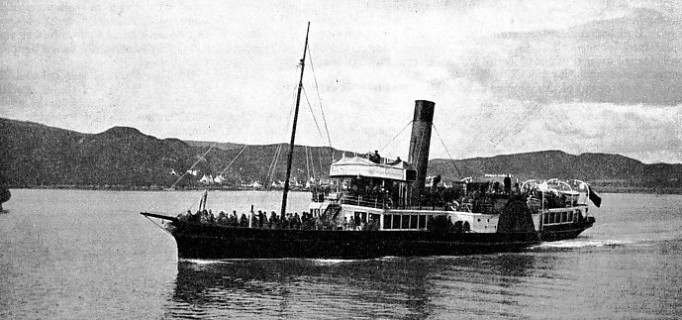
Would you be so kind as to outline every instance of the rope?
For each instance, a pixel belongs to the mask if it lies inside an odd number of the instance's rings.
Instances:
[[[265,178],[264,185],[267,185],[269,181],[274,181],[275,176],[276,172],[276,168],[282,148],[282,144],[278,144],[276,149],[274,153],[267,173]],[[286,124],[282,128],[283,134],[288,134],[289,129],[289,125],[292,120],[294,112],[296,99],[297,87],[292,89],[292,101],[289,112]],[[301,66],[300,63],[296,66],[296,71]]]
[[[227,166],[225,169],[220,172],[220,175],[224,174],[230,167],[237,159],[242,153],[245,149],[246,149],[247,145],[244,145],[244,146],[236,156],[232,160]]]
[[[409,121],[401,131],[395,136],[385,145],[381,148],[380,147],[379,151],[383,151],[389,145],[394,142],[395,139],[402,134],[413,121]]]
[[[267,174],[266,175],[266,179],[265,183],[266,183],[271,180],[274,181],[274,178],[276,166],[280,155],[281,154],[282,144],[278,144],[274,155],[272,160],[271,161],[269,169]]]
[[[304,86],[303,89],[304,96],[309,107],[312,117],[314,121],[319,134],[321,138],[325,138],[324,137],[321,131],[317,120],[314,113],[306,92],[306,91]]]
[[[308,152],[308,146],[305,146],[306,163],[306,167],[307,171],[308,181],[309,181],[311,176],[310,175],[310,168]]]
[[[217,143],[218,142],[214,142],[214,144],[210,146],[210,147],[205,153],[201,155],[197,161],[193,163],[191,167],[180,176],[177,181],[170,186],[171,189],[175,187],[175,185],[181,181],[184,177],[186,175],[201,161],[206,159],[204,157],[214,148]]]
[[[319,93],[319,89],[318,82],[316,78],[316,73],[315,73],[311,50],[309,44],[308,46],[308,54],[310,62],[311,69],[312,71],[316,89],[318,97],[319,103],[325,129],[327,136],[329,147],[332,148],[332,144],[329,132],[325,115],[324,110],[322,104],[322,100]]]
[[[459,177],[463,177],[462,176],[451,155],[440,135],[436,127],[435,128],[435,124],[432,124],[432,126],[441,143],[449,157],[451,162],[457,173]]]
[[[153,220],[149,217],[147,216],[143,216],[146,218],[159,228],[164,231],[170,234],[171,234],[167,229],[158,224]]]

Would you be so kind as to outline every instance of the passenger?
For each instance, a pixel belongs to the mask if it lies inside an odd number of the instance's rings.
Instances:
[[[245,214],[242,214],[240,219],[239,222],[239,226],[242,227],[248,227],[248,219]]]
[[[229,218],[229,225],[235,227],[239,225],[238,217],[236,211],[233,211]]]
[[[182,221],[186,221],[190,220],[190,219],[192,215],[191,210],[189,210],[185,213],[182,213],[177,216],[178,219]]]
[[[290,213],[286,213],[286,223],[285,228],[288,229],[293,229],[293,215]]]
[[[297,212],[296,211],[292,220],[292,229],[298,230],[301,229],[302,222]]]
[[[198,211],[190,217],[189,222],[195,223],[199,223],[201,219],[201,213],[202,212]]]
[[[208,212],[208,211],[204,209],[204,210],[200,212],[200,222],[203,223],[209,223]]]
[[[268,223],[268,227],[271,229],[276,229],[278,225],[279,222],[277,217],[275,211],[272,211]]]
[[[227,219],[228,219],[224,211],[220,211],[218,215],[217,222],[219,224],[223,225],[227,224]]]
[[[260,227],[263,228],[267,228],[268,226],[268,216],[266,212],[264,211],[263,210],[263,215],[261,219],[260,218],[261,223]]]
[[[511,179],[509,174],[508,173],[504,179],[504,190],[505,194],[511,194]]]
[[[260,228],[264,227],[263,226],[263,214],[261,210],[258,210],[257,219],[258,221],[257,226]]]
[[[369,156],[369,160],[375,163],[380,163],[381,158],[377,150],[376,149],[374,154]]]

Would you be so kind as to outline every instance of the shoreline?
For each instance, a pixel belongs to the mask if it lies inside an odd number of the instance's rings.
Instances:
[[[195,191],[207,190],[212,191],[281,191],[284,189],[262,188],[238,187],[225,186],[191,187],[170,189],[169,187],[161,186],[137,186],[115,185],[31,185],[17,186],[9,185],[7,189],[45,189],[68,190],[91,190],[114,191]],[[309,190],[302,188],[291,188],[289,192],[308,192]]]
[[[230,186],[219,186],[201,187],[197,186],[193,187],[177,188],[169,190],[168,187],[152,185],[153,186],[138,186],[116,185],[33,185],[15,186],[9,185],[8,189],[47,189],[70,190],[93,190],[116,191],[196,191],[200,190],[221,191],[281,191],[283,189],[238,187]],[[663,187],[659,188],[635,187],[624,187],[604,186],[602,187],[597,185],[593,187],[597,193],[611,193],[654,194],[682,194],[682,188]],[[292,188],[289,192],[309,192],[310,190],[303,188]]]

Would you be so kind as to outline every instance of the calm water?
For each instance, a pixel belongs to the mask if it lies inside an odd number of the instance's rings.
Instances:
[[[139,211],[180,212],[197,203],[201,192],[129,192],[50,190],[12,190],[13,198],[3,206],[11,212],[0,216],[0,319],[151,319],[286,318],[403,318],[408,319],[501,318],[679,318],[682,313],[682,195],[604,194],[604,208],[593,210],[598,224],[575,240],[544,244],[521,253],[450,257],[408,258],[389,257],[371,260],[276,260],[178,261],[174,239],[141,215]],[[280,193],[258,192],[214,192],[209,195],[208,207],[213,209],[247,211],[251,204],[263,204],[255,209],[277,210]],[[299,211],[307,207],[308,193],[292,193],[291,207]]]

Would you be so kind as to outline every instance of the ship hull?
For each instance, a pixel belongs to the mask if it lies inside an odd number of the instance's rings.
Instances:
[[[543,226],[541,238],[544,241],[555,241],[573,239],[575,238],[588,228],[592,227],[596,220],[592,217],[589,217],[579,222],[565,224],[561,224],[553,226]]]
[[[510,233],[504,234],[460,233],[438,234],[430,232],[396,231],[332,231],[255,229],[227,227],[182,223],[172,223],[171,232],[177,242],[178,256],[185,259],[265,258],[371,258],[385,256],[407,256],[456,255],[519,251],[540,242],[537,233]]]

